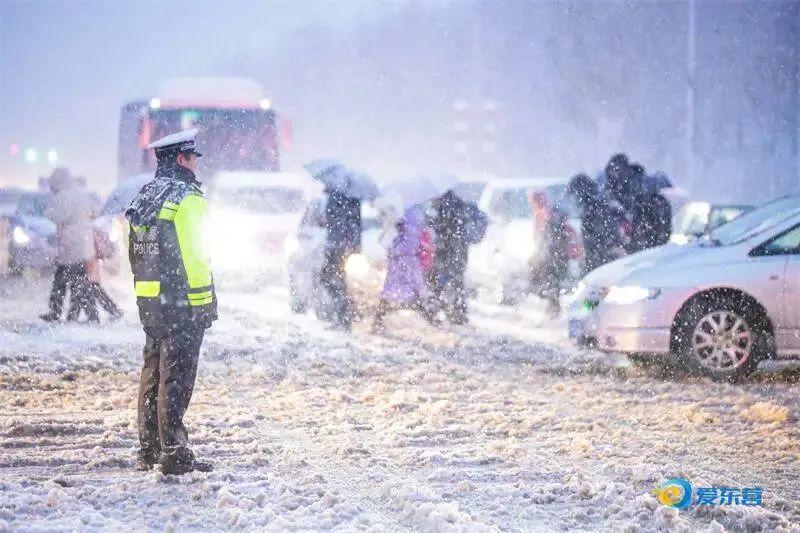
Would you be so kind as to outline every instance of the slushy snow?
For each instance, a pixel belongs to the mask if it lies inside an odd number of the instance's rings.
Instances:
[[[221,319],[206,336],[194,397],[186,419],[195,453],[215,463],[215,471],[178,477],[133,471],[136,447],[136,395],[143,338],[127,283],[119,281],[111,290],[127,310],[123,322],[101,326],[39,324],[34,317],[45,308],[48,279],[0,279],[0,402],[5,406],[0,416],[0,531],[79,530],[184,530],[501,531],[800,531],[800,430],[797,423],[800,397],[794,373],[765,374],[732,386],[632,365],[622,358],[574,348],[565,340],[563,323],[544,320],[537,302],[524,302],[517,311],[475,303],[472,325],[434,330],[409,312],[390,316],[385,336],[370,335],[365,322],[349,336],[328,331],[311,317],[290,315],[286,290],[280,287],[220,289]],[[698,486],[764,487],[764,507],[694,507],[680,511],[660,505],[650,491],[670,477],[686,477]]]

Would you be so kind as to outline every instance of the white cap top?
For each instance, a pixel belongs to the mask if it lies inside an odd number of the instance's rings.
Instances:
[[[190,146],[194,146],[195,137],[198,133],[198,129],[191,129],[166,136],[148,145],[148,149],[158,149],[176,145],[191,143]]]

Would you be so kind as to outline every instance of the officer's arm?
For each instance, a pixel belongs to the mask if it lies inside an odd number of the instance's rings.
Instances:
[[[187,277],[189,289],[189,301],[192,306],[206,305],[212,302],[213,281],[208,257],[204,248],[202,238],[203,225],[206,213],[206,202],[204,198],[198,195],[189,195],[180,202],[174,220],[182,260]]]

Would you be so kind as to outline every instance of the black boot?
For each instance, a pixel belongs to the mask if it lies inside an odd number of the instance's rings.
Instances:
[[[160,452],[151,448],[140,448],[137,454],[137,460],[136,469],[142,471],[150,471],[156,463],[158,463]]]
[[[180,475],[194,471],[205,472],[209,472],[213,470],[213,465],[210,463],[196,460],[193,453],[189,448],[181,447],[167,452],[162,452],[159,459],[159,463],[162,473],[166,475]]]

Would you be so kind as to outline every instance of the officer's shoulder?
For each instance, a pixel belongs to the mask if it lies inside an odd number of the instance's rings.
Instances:
[[[202,190],[197,186],[178,180],[173,180],[168,194],[166,199],[171,202],[178,204],[186,198],[191,196],[204,197]]]

